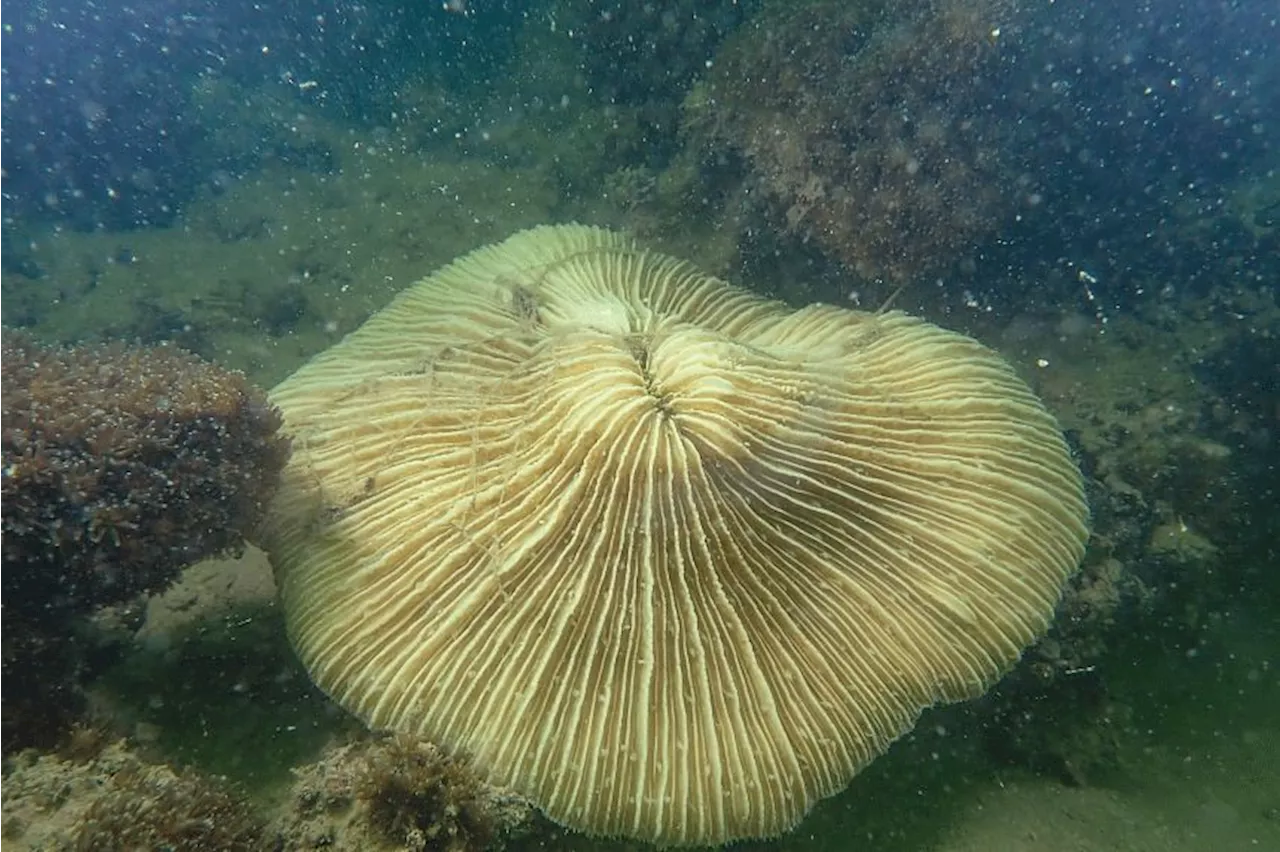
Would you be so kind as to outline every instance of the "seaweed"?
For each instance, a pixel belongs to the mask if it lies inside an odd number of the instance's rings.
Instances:
[[[107,790],[88,809],[75,829],[73,848],[79,852],[106,852],[147,849],[175,852],[252,852],[266,848],[264,823],[233,788],[223,782],[189,771],[174,772],[167,767],[141,764],[125,768],[112,777]]]
[[[5,332],[3,340],[3,599],[4,749],[54,742],[78,708],[77,685],[85,658],[76,627],[79,619],[97,609],[165,588],[184,567],[208,556],[240,549],[273,493],[289,443],[277,433],[281,416],[242,375],[221,369],[173,347],[89,346],[62,348],[43,345],[23,334]]]

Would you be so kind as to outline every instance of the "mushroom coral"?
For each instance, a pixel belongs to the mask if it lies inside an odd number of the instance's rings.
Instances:
[[[390,306],[272,391],[295,448],[266,527],[292,642],[317,684],[373,726],[422,736],[468,754],[482,774],[529,797],[556,821],[589,833],[630,836],[669,845],[704,844],[783,833],[904,733],[927,705],[978,696],[1043,632],[1088,536],[1081,478],[1053,419],[1006,363],[975,341],[897,312],[870,315],[818,304],[793,312],[608,231],[567,225],[533,229],[467,255],[402,293]]]

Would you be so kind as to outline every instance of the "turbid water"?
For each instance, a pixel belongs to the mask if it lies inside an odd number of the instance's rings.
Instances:
[[[1276,12],[1260,1],[1222,9],[1187,0],[1162,0],[1140,12],[1084,3],[1068,13],[1001,2],[882,4],[783,3],[615,4],[571,0],[521,5],[473,2],[264,12],[249,4],[113,9],[94,20],[77,6],[5,2],[3,323],[58,343],[110,340],[174,343],[271,387],[440,264],[533,224],[576,221],[622,228],[717,275],[796,305],[824,301],[873,310],[896,292],[894,306],[973,336],[1004,354],[1060,421],[1087,479],[1094,537],[1050,633],[986,699],[927,712],[917,727],[787,835],[745,847],[890,850],[1280,849],[1280,586],[1275,545],[1280,417],[1280,150],[1280,59],[1272,42]],[[265,557],[254,550],[242,559],[199,564],[145,608],[115,608],[82,625],[89,715],[149,761],[227,777],[263,812],[277,817],[295,807],[292,770],[361,735],[363,727],[316,691],[289,649]],[[15,848],[70,849],[94,783],[48,792],[65,768],[10,754],[6,760],[4,840]],[[627,842],[589,839],[536,819],[511,848],[622,848]],[[83,764],[98,781],[121,771],[108,752]],[[863,207],[893,227],[852,226]]]

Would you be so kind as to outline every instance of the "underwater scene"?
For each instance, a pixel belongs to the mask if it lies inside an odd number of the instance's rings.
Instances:
[[[1280,7],[1268,0],[376,0],[357,2],[3,0],[0,6],[3,602],[1,841],[6,850],[635,850],[672,847],[871,852],[1178,852],[1280,849]]]

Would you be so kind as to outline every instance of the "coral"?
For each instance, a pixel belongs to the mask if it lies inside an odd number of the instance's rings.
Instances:
[[[289,448],[277,433],[280,416],[245,379],[173,348],[101,347],[53,348],[8,331],[3,338],[3,445],[4,748],[49,740],[76,701],[71,675],[78,663],[72,622],[96,608],[164,588],[183,567],[202,558],[240,547],[271,495]]]
[[[774,216],[786,230],[813,241],[865,277],[902,280],[956,260],[965,247],[994,228],[1008,210],[1014,190],[1001,150],[1000,128],[988,98],[999,76],[1000,40],[1008,39],[1012,0],[923,0],[888,7],[875,1],[852,4],[825,0],[804,4],[775,3],[725,42],[707,78],[685,98],[685,134],[711,160],[735,154],[745,159],[750,176],[773,202]]]
[[[482,782],[465,762],[452,758],[430,743],[399,735],[334,747],[318,762],[296,770],[297,780],[288,810],[280,822],[279,835],[284,849],[379,850],[474,850],[502,848],[506,841],[527,832],[534,813],[530,805],[519,797]]]
[[[18,335],[6,335],[3,348],[3,476],[6,602],[29,613],[56,607],[81,610],[163,588],[183,565],[239,546],[274,489],[274,474],[284,462],[287,444],[275,434],[281,420],[261,394],[242,378],[173,348],[92,347],[68,349],[47,348]]]

